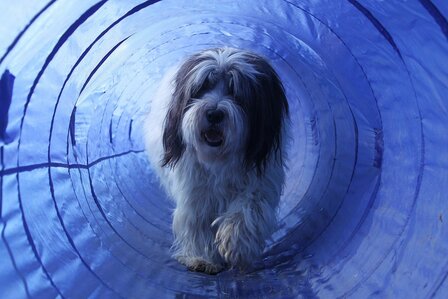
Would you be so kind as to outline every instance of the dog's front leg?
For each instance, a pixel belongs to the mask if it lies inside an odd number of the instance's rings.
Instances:
[[[173,244],[174,256],[179,262],[187,266],[190,270],[195,271],[204,272],[210,274],[215,274],[219,272],[223,269],[222,260],[217,251],[214,242],[214,235],[210,227],[211,219],[207,217],[207,213],[203,214],[198,213],[197,208],[187,205],[181,205],[175,208],[173,219],[173,231],[175,239]]]
[[[213,225],[218,227],[215,240],[219,253],[226,262],[232,267],[237,267],[241,269],[247,268],[250,265],[261,255],[265,245],[265,241],[272,233],[276,226],[275,206],[269,203],[267,199],[257,192],[249,194],[245,194],[234,200],[230,205],[226,213],[215,220]]]

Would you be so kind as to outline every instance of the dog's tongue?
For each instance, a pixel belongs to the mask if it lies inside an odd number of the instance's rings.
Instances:
[[[222,144],[223,140],[222,132],[218,130],[212,129],[211,129],[204,132],[204,136],[207,143],[211,146],[219,146]]]

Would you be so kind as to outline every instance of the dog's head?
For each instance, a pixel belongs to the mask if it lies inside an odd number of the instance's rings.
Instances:
[[[165,120],[163,138],[164,151],[163,165],[174,167],[181,157],[187,147],[191,147],[196,153],[200,163],[212,163],[238,157],[247,168],[255,168],[259,174],[263,171],[269,158],[274,154],[281,159],[278,154],[281,144],[283,122],[288,113],[288,106],[283,87],[275,71],[265,59],[251,52],[230,48],[217,48],[203,51],[190,57],[180,66],[174,81],[174,90],[171,103]]]

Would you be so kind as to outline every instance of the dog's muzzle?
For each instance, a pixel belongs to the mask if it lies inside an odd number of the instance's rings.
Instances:
[[[217,147],[222,145],[224,141],[224,135],[222,130],[219,125],[222,123],[225,117],[225,113],[219,109],[210,109],[206,111],[206,118],[210,126],[206,129],[201,132],[201,135],[203,139],[208,145],[213,147]]]
[[[206,130],[202,131],[202,137],[206,143],[210,146],[214,147],[218,147],[222,145],[224,141],[224,138],[223,133],[220,129],[212,127]]]

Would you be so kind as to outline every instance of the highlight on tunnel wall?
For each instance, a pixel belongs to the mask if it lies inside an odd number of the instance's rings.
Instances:
[[[201,297],[208,298],[363,298],[375,295],[384,298],[447,298],[448,288],[448,3],[442,0],[385,1],[363,0],[318,0],[202,1],[198,0],[130,1],[19,0],[0,4],[0,298],[82,298],[86,297],[125,298]],[[290,108],[292,130],[286,181],[278,212],[279,227],[268,242],[260,269],[247,273],[229,270],[213,276],[189,271],[170,256],[173,203],[162,189],[147,159],[142,138],[142,126],[161,78],[169,68],[191,54],[203,49],[223,46],[246,49],[268,58],[284,85]]]

